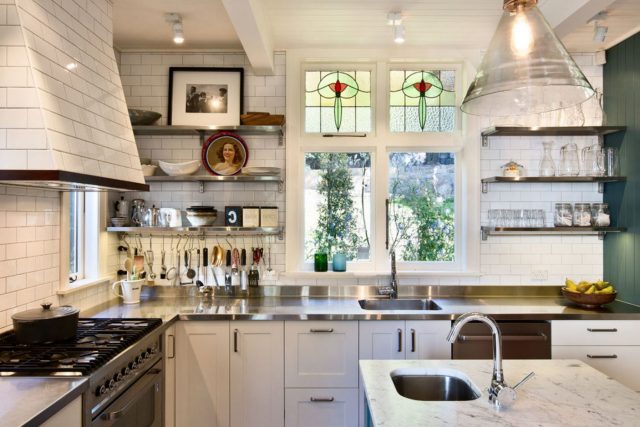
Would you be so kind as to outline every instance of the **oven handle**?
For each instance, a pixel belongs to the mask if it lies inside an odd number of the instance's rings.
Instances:
[[[543,333],[539,333],[534,335],[503,335],[502,338],[503,341],[547,341],[548,339],[547,335]],[[462,342],[475,341],[489,341],[493,339],[491,335],[459,335],[458,341]]]
[[[137,403],[136,399],[129,401],[122,409],[115,411],[101,414],[100,417],[101,420],[109,421],[118,419],[125,415],[130,409],[133,405]],[[144,384],[140,384],[137,388],[136,386],[139,384],[135,384],[126,394],[131,392],[135,395],[134,388],[135,387],[137,392],[140,389],[144,389],[148,384],[154,382],[153,377],[148,380],[144,380]],[[153,368],[146,371],[144,375],[151,375],[156,376],[162,373],[162,370],[159,368]]]

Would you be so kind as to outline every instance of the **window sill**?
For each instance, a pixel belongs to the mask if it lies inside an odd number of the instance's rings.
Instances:
[[[339,272],[329,271],[325,272],[303,271],[295,272],[283,272],[279,274],[279,278],[300,279],[318,279],[322,278],[333,279],[372,279],[384,277],[388,277],[391,273],[390,271],[386,272],[368,272],[364,271],[344,272]],[[464,272],[456,271],[400,271],[396,273],[399,278],[406,277],[480,277],[482,273],[475,271]]]
[[[79,280],[71,284],[67,284],[66,288],[57,290],[55,294],[62,296],[68,295],[100,285],[113,279],[113,277],[109,276],[103,276],[105,277],[86,279]]]

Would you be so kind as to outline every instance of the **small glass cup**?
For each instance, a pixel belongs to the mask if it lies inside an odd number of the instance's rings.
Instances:
[[[333,255],[332,262],[333,271],[338,272],[345,272],[347,267],[346,266],[346,255],[342,253],[338,253]]]
[[[314,254],[314,271],[317,272],[327,272],[328,270],[328,258],[327,253],[318,253]]]

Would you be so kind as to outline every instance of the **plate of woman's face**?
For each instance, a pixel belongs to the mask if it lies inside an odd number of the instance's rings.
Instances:
[[[238,174],[246,164],[248,159],[248,149],[246,144],[242,138],[237,135],[226,132],[221,132],[210,137],[204,145],[202,154],[203,158],[203,163],[208,171],[215,175],[228,176]]]

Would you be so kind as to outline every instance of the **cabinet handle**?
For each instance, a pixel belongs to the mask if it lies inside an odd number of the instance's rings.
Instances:
[[[390,201],[389,199],[385,199],[385,249],[389,250],[389,209]]]
[[[238,353],[238,329],[234,329],[234,352]]]
[[[601,329],[595,328],[588,328],[586,329],[590,332],[616,332],[618,331],[617,328],[599,328]]]
[[[411,329],[411,352],[415,352],[416,350],[416,333],[415,329]]]
[[[167,347],[168,353],[166,358],[171,359],[175,358],[175,339],[174,335],[168,335],[167,337],[170,342],[171,343],[167,343]]]
[[[398,328],[397,330],[398,334],[398,352],[402,352],[402,329]]]
[[[335,330],[333,328],[319,329],[315,328],[311,328],[310,331],[312,333],[331,333]]]
[[[310,401],[313,402],[332,402],[334,401],[334,397],[332,396],[328,397],[310,397]]]
[[[587,357],[591,359],[617,359],[617,355],[616,354],[608,355],[595,355],[587,354]]]

